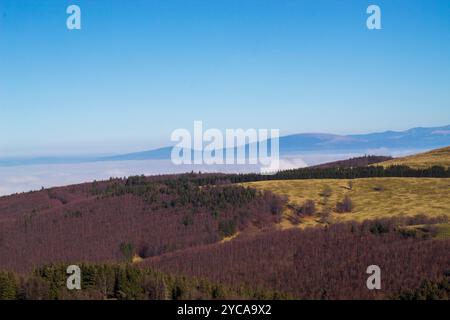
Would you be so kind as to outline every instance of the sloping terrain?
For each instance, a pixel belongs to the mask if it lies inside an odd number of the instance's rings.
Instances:
[[[234,287],[242,285],[264,288],[280,291],[299,299],[377,299],[396,298],[402,291],[413,290],[420,286],[423,280],[439,281],[450,268],[450,240],[427,240],[412,233],[403,233],[396,231],[398,224],[416,224],[416,219],[399,221],[389,220],[368,222],[361,224],[352,223],[332,225],[328,228],[291,229],[260,234],[252,237],[241,236],[232,241],[193,248],[146,259],[139,265],[171,273],[204,278]],[[382,290],[368,290],[366,286],[367,267],[374,264],[380,266],[382,274]]]
[[[353,158],[345,160],[329,162],[313,166],[310,168],[343,168],[362,167],[378,163],[388,161],[394,158],[387,156],[379,156],[369,155],[371,156],[366,156]]]
[[[121,299],[160,297],[184,298],[247,297],[322,299],[363,299],[403,297],[405,292],[416,292],[426,279],[441,284],[450,268],[450,240],[448,236],[450,211],[450,180],[446,171],[416,171],[405,168],[384,169],[379,167],[337,168],[333,167],[292,170],[275,175],[287,180],[272,180],[274,176],[206,174],[193,174],[145,177],[140,176],[55,188],[0,198],[0,270],[14,271],[16,275],[0,272],[0,282],[15,283],[15,287],[29,292],[31,297],[57,294],[58,298],[71,298],[63,288],[64,283],[52,270],[64,271],[64,264],[91,264],[86,280],[91,291],[83,292],[80,297]],[[383,273],[383,291],[369,291],[365,285],[366,267],[373,264],[380,265]],[[385,174],[418,175],[414,178],[395,177],[379,178]],[[179,286],[184,276],[190,277],[189,284]],[[111,281],[103,291],[104,276]],[[167,282],[161,282],[160,276],[153,277],[155,269]],[[110,285],[119,282],[123,283],[124,288]],[[341,177],[334,179],[316,179],[320,177]],[[370,178],[349,179],[363,175]],[[31,270],[40,269],[38,276]],[[435,294],[424,287],[427,294]],[[424,175],[436,178],[418,178]],[[120,262],[120,266],[108,264]]]
[[[269,228],[277,222],[281,206],[281,200],[269,193],[237,186],[201,186],[187,176],[173,177],[136,177],[44,190],[32,193],[0,198],[0,269],[19,271],[30,271],[33,267],[56,262],[79,262],[131,261],[134,255],[144,258],[193,246],[217,242],[224,238],[250,226],[257,228]]]
[[[446,148],[436,149],[428,152],[422,153],[400,158],[397,158],[376,164],[377,165],[381,165],[385,167],[396,165],[403,165],[408,166],[412,168],[416,168],[420,169],[427,168],[434,166],[442,166],[448,168],[450,167],[450,147],[444,147]]]
[[[308,200],[314,201],[315,212],[300,218],[301,225],[314,225],[320,223],[324,211],[328,210],[330,214],[327,220],[328,222],[357,221],[398,216],[412,216],[421,214],[430,217],[434,217],[444,215],[450,217],[450,178],[364,178],[362,179],[322,179],[288,180],[250,182],[243,185],[273,192],[279,195],[287,197],[291,207],[300,207]],[[342,201],[347,195],[353,204],[350,212],[337,212],[338,203]],[[282,225],[288,227],[292,225],[290,221],[292,210],[287,210]]]

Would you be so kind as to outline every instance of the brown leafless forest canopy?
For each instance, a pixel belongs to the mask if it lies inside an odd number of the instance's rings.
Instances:
[[[172,177],[136,177],[57,188],[13,196],[0,198],[0,269],[19,271],[28,271],[37,266],[48,263],[71,261],[87,261],[98,262],[131,260],[134,255],[145,258],[202,244],[214,243],[247,227],[269,228],[278,221],[282,203],[280,199],[268,192],[261,192],[254,189],[228,185],[202,186],[192,183],[186,176]]]
[[[46,272],[35,279],[32,272],[49,264],[60,266],[69,263],[123,263],[177,277],[184,275],[195,282],[204,279],[235,293],[221,298],[241,296],[243,287],[253,290],[243,296],[257,298],[259,291],[272,296],[308,299],[359,299],[413,297],[447,297],[446,280],[450,270],[450,241],[448,237],[433,237],[433,225],[449,222],[426,216],[346,223],[313,228],[282,230],[278,228],[287,200],[271,193],[232,183],[253,180],[262,180],[260,176],[250,175],[192,174],[147,177],[139,176],[48,189],[0,198],[0,270],[11,271],[20,276],[1,276],[26,291],[28,281],[51,283]],[[280,177],[308,179],[323,175],[339,178],[348,177],[389,175],[448,176],[448,171],[438,168],[416,171],[401,167],[390,169],[361,167],[341,169],[333,167],[284,172]],[[383,285],[381,290],[370,291],[366,286],[366,267],[374,264],[380,266],[383,273]],[[125,298],[149,298],[136,279],[135,288]],[[120,298],[120,292],[112,289],[105,293],[97,292],[88,298],[108,297]],[[211,288],[200,295],[210,299],[215,294]],[[139,279],[151,271],[132,271]],[[196,298],[193,290],[182,298]],[[120,279],[122,270],[112,267]],[[50,293],[43,288],[43,295]],[[156,290],[152,284],[149,290]],[[423,281],[431,281],[431,286]]]
[[[361,223],[350,223],[334,225],[327,228],[310,228],[303,230],[295,229],[280,231],[273,231],[253,237],[243,237],[234,241],[195,248],[148,259],[141,265],[176,274],[182,274],[194,277],[203,277],[232,286],[246,285],[251,287],[268,288],[281,291],[299,299],[381,299],[394,298],[403,292],[413,291],[421,285],[424,280],[441,281],[450,269],[450,241],[435,241],[402,232],[400,225],[434,222],[426,219],[419,221],[414,218],[408,220],[390,219]],[[371,265],[379,265],[382,271],[383,283],[381,290],[368,290],[366,286],[366,268]]]

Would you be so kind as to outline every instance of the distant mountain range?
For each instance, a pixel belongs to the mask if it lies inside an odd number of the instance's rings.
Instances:
[[[308,153],[327,154],[325,153],[347,153],[378,154],[389,155],[395,152],[429,150],[444,147],[450,145],[450,124],[449,126],[425,128],[418,127],[404,131],[388,131],[376,133],[349,135],[341,135],[318,133],[308,133],[296,134],[280,137],[279,143],[280,147],[280,156],[283,157]],[[44,164],[83,163],[87,162],[110,161],[151,160],[169,160],[173,146],[169,146],[152,150],[105,157],[50,157],[28,158],[10,158],[0,159],[0,166]]]
[[[304,153],[374,153],[380,151],[424,150],[438,148],[450,145],[450,125],[442,127],[424,128],[415,128],[404,131],[388,131],[379,133],[375,133],[351,135],[340,135],[317,133],[309,133],[297,134],[280,137],[280,156],[286,156]],[[106,161],[131,160],[166,159],[170,159],[172,147],[166,147],[152,150],[102,158],[99,160]]]

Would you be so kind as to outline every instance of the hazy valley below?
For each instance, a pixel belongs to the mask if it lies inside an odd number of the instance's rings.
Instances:
[[[256,165],[183,165],[175,165],[169,160],[129,160],[127,161],[104,161],[62,164],[50,164],[7,166],[0,166],[0,196],[46,188],[107,179],[111,177],[126,177],[134,175],[151,175],[197,172],[248,173],[260,171],[260,167]],[[282,157],[280,161],[280,170],[306,167],[328,162],[356,157],[369,153],[359,152],[361,153],[316,153],[294,154]],[[395,156],[399,156],[416,153],[412,150],[404,151],[391,151],[383,150],[377,152]]]

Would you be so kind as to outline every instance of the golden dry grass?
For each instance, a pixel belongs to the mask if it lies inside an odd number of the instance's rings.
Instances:
[[[141,257],[135,254],[132,259],[132,263],[135,264],[142,262],[144,259]]]
[[[443,166],[449,168],[450,166],[450,147],[446,147],[444,148],[438,149],[427,152],[409,156],[395,159],[375,164],[373,165],[380,165],[386,167],[397,165],[405,165],[413,168],[417,168],[421,169],[430,167],[435,166]]]
[[[450,178],[366,178],[351,180],[353,184],[351,191],[349,187],[349,180],[329,179],[292,180],[268,181],[245,183],[245,185],[264,190],[269,190],[277,194],[287,196],[290,204],[300,205],[309,199],[315,201],[317,212],[322,211],[326,206],[332,209],[331,222],[339,222],[353,220],[359,221],[378,218],[397,216],[411,216],[422,214],[429,216],[436,216],[445,215],[450,217]],[[343,200],[345,195],[350,195],[355,207],[351,213],[335,213],[336,202]],[[301,227],[320,224],[318,216],[303,219]],[[291,211],[286,209],[284,218],[281,224],[282,228],[292,227],[290,220]],[[330,187],[331,193],[328,203],[324,204],[322,192],[325,187]]]
[[[225,237],[219,242],[224,243],[230,241],[236,238],[240,233],[241,232],[236,232],[236,233],[230,236],[226,237]]]
[[[439,225],[434,225],[437,227],[438,231],[436,238],[439,239],[449,239],[450,237],[450,224],[437,224]]]

